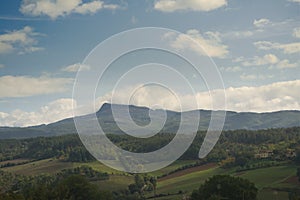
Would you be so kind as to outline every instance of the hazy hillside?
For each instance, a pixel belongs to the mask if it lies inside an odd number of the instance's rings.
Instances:
[[[250,112],[240,113],[228,111],[226,115],[226,119],[224,127],[224,130],[229,130],[244,129],[253,130],[273,128],[288,127],[300,126],[300,111],[282,111],[267,113],[252,113]],[[69,118],[47,125],[42,125],[22,128],[14,127],[0,127],[0,139],[9,138],[24,138],[42,136],[51,136],[76,133],[73,119]],[[96,114],[103,129],[106,133],[121,134],[122,132],[115,122],[113,118],[110,104],[104,104]],[[129,109],[132,119],[139,125],[146,125],[150,122],[149,113],[149,108],[133,106],[131,105]],[[177,129],[180,121],[181,113],[172,111],[166,111],[167,115],[167,119],[164,127],[161,132],[175,132]],[[207,110],[195,110],[186,112],[187,116],[192,115],[192,112],[200,112],[201,119],[199,125],[199,130],[204,130],[208,127],[211,115],[211,111]],[[152,110],[153,115],[158,118],[162,118],[162,110]],[[126,111],[126,105],[116,105],[118,110],[121,114]],[[91,120],[91,115],[82,116],[80,117],[87,121]],[[119,121],[124,124],[129,123],[124,119],[120,118]],[[190,117],[189,121],[193,121],[193,117]]]

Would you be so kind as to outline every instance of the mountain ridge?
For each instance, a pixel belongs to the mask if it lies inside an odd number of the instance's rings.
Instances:
[[[224,130],[231,130],[244,129],[253,130],[275,128],[282,128],[300,126],[300,111],[294,110],[284,110],[280,111],[258,113],[254,112],[244,112],[226,111],[226,117],[224,126]],[[76,131],[73,118],[66,118],[53,123],[26,127],[0,127],[0,139],[22,138],[26,138],[44,136],[53,136],[69,134],[74,134]],[[180,121],[181,114],[184,113],[189,117],[189,113],[196,112],[200,112],[199,130],[206,130],[209,124],[212,110],[206,110],[200,109],[198,110],[193,110],[181,112],[166,110],[167,116],[166,124],[162,130],[162,132],[176,132]],[[156,117],[161,117],[159,112],[162,112],[162,109],[153,109],[143,106],[128,105],[119,104],[114,104],[121,114],[126,111],[127,106],[129,106],[129,111],[132,118],[138,125],[146,125],[150,122],[149,113],[150,110],[156,114]],[[117,134],[121,134],[122,130],[117,126],[115,120],[112,115],[111,104],[106,103],[101,106],[101,108],[95,113],[105,133]],[[85,120],[90,120],[93,114],[87,114],[89,115],[77,116],[80,117],[85,117]],[[126,124],[126,119],[119,118]],[[223,112],[221,109],[215,112]],[[193,120],[192,118],[188,120]]]

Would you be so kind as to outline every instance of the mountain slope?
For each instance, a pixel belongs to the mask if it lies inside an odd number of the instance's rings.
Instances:
[[[228,111],[226,114],[226,118],[224,126],[224,130],[231,130],[242,129],[255,130],[262,129],[300,126],[300,111],[282,111],[266,113],[236,112]],[[14,127],[0,127],[0,139],[17,138],[25,138],[41,136],[51,136],[76,133],[76,130],[73,118],[70,118],[46,125],[42,125],[22,128]],[[123,133],[121,129],[117,126],[112,114],[112,109],[110,104],[104,104],[96,114],[97,117],[105,133],[118,134]],[[135,123],[141,126],[147,125],[150,121],[149,110],[158,121],[163,119],[162,110],[151,110],[146,107],[140,107],[129,105],[129,111],[131,116]],[[178,129],[181,113],[172,111],[166,111],[166,122],[161,132],[174,132]],[[192,112],[200,112],[199,130],[204,130],[208,127],[211,116],[211,111],[207,110],[195,110],[193,111],[184,112],[192,123]],[[123,116],[126,110],[127,106],[123,105],[114,105],[122,117],[117,118],[116,120],[126,126],[127,129],[132,131],[130,125]],[[81,118],[88,121],[92,119],[92,115],[81,116]]]

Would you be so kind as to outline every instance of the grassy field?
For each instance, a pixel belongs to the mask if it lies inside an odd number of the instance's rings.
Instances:
[[[264,190],[260,190],[260,192],[258,194],[258,200],[286,200],[290,199],[288,197],[288,192],[279,191],[270,189],[262,189]]]
[[[195,189],[199,187],[201,183],[202,183],[208,178],[216,174],[220,174],[224,172],[224,170],[217,167],[216,167],[209,169],[186,174],[181,176],[175,177],[161,181],[158,182],[157,188],[157,192],[160,193],[176,193],[181,190],[181,191],[186,192],[192,192],[194,188]]]
[[[297,167],[294,165],[288,165],[286,166],[280,166],[265,168],[247,171],[244,173],[242,173],[240,177],[245,178],[251,181],[256,183],[256,187],[259,189],[268,188],[273,188],[282,187],[284,183],[285,187],[290,187],[292,186],[284,182],[291,177],[296,175],[296,171]]]
[[[299,183],[291,182],[288,181],[290,178],[295,176],[297,167],[294,165],[287,165],[283,166],[279,166],[252,170],[246,172],[241,175],[242,178],[245,178],[255,183],[256,186],[259,190],[259,196],[258,194],[259,199],[274,200],[278,199],[279,200],[280,200],[288,199],[288,194],[287,190],[293,188],[300,188],[300,184]]]
[[[109,180],[93,182],[98,185],[101,190],[105,190],[116,191],[127,189],[128,185],[134,183],[134,179],[133,176],[127,175],[110,175]]]
[[[109,174],[117,174],[121,175],[125,173],[123,172],[121,172],[117,170],[111,168],[105,165],[100,162],[96,161],[92,162],[84,163],[73,163],[74,167],[84,166],[88,166],[92,168],[97,171],[106,172]]]
[[[69,168],[73,168],[74,165],[71,163],[66,162],[62,162],[56,159],[46,159],[44,160],[36,161],[28,163],[22,165],[18,165],[10,167],[2,168],[0,169],[2,170],[18,174],[27,175],[47,174],[53,174],[58,172],[64,169]]]

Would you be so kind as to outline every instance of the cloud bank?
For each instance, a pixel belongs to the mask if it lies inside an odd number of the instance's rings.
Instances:
[[[82,0],[23,0],[21,4],[20,11],[24,14],[32,16],[43,16],[41,15],[47,16],[54,20],[55,19],[61,16],[64,16],[69,15],[73,13],[82,14],[82,15],[87,14],[93,14],[103,9],[114,10],[119,8],[119,6],[115,4],[106,4],[102,1],[98,0],[93,0],[85,3],[84,4]]]
[[[209,11],[214,10],[227,5],[227,1],[225,0],[157,0],[154,5],[154,9],[164,12],[171,12],[183,10],[203,11]]]
[[[255,47],[261,50],[273,50],[271,49],[280,50],[284,52],[282,53],[289,54],[300,53],[300,42],[290,43],[283,44],[274,42],[264,41],[259,41],[254,43]]]
[[[221,36],[220,38],[220,33],[216,32],[207,32],[201,33],[200,31],[193,29],[186,31],[186,34],[172,35],[173,34],[167,35],[166,34],[165,39],[169,41],[171,46],[176,49],[183,51],[193,51],[201,55],[207,55],[211,57],[223,58],[227,56],[229,52],[228,50],[228,46],[222,43]]]
[[[73,116],[72,104],[75,103],[74,100],[65,98],[66,99],[59,99],[48,104],[42,107],[38,110],[33,112],[28,112],[20,110],[15,110],[10,113],[8,113],[0,112],[0,126],[18,126],[16,127],[30,126],[42,124],[46,124],[67,118],[68,118]]]
[[[248,59],[240,58],[240,61],[243,66],[258,66],[269,65],[269,67],[278,67],[276,68],[281,69],[296,68],[298,65],[298,63],[291,63],[290,60],[286,59],[280,60],[276,55],[272,54],[267,54],[261,57],[259,56],[252,57],[254,58]]]
[[[293,81],[279,82],[256,87],[252,86],[236,87],[230,87],[225,90],[227,101],[226,109],[240,112],[267,112],[281,110],[300,110],[300,94],[299,90],[300,84],[300,80],[295,80]],[[161,105],[161,107],[172,110],[179,110],[180,106],[176,98],[162,93],[156,88],[154,90],[150,88],[145,88],[140,90],[140,94],[135,96],[133,100],[134,104],[138,105],[151,107],[151,105]],[[180,104],[183,110],[201,109],[211,109],[218,110],[224,107],[217,101],[213,101],[217,104],[212,108],[212,96],[216,97],[223,94],[221,90],[213,90],[210,92],[200,92],[195,95],[199,106],[198,108],[190,107],[191,98],[196,98],[192,95],[183,95],[179,94],[184,101]],[[113,103],[128,104],[127,100],[128,94],[131,94],[130,89],[127,90],[119,91],[113,99]],[[111,95],[106,95],[100,99],[102,102],[111,101]]]
[[[300,38],[300,27],[296,28],[294,28],[293,32],[293,36],[296,38]]]
[[[77,63],[70,65],[62,68],[61,71],[68,72],[75,72],[82,71],[86,71],[90,70],[90,66],[81,64],[82,63]]]
[[[295,80],[293,81],[279,82],[256,87],[251,86],[237,87],[230,87],[225,90],[227,98],[227,110],[242,112],[268,112],[282,110],[300,110],[300,94],[299,90],[300,86],[300,80]],[[205,109],[211,109],[218,110],[224,108],[216,99],[214,100],[215,106],[212,108],[212,96],[217,97],[222,94],[222,90],[214,90],[210,92],[201,92],[196,94],[195,96],[186,94],[177,94],[184,100],[180,104],[176,97],[166,94],[164,90],[160,90],[157,88],[146,87],[139,90],[132,99],[131,103],[135,105],[156,108],[162,108],[179,111],[181,106],[182,110]],[[43,106],[38,110],[33,112],[29,112],[18,110],[8,113],[0,112],[0,126],[25,126],[50,123],[73,116],[72,108],[72,104],[76,105],[76,101],[72,99],[60,99]],[[132,91],[133,88],[127,88],[115,94],[112,103],[128,104],[128,96]],[[99,107],[105,102],[111,102],[113,96],[109,93],[97,99]],[[190,103],[192,98],[196,98],[199,106],[197,107],[191,107]]]
[[[19,76],[3,76],[1,77],[0,78],[0,98],[23,97],[40,95],[45,94],[59,93],[67,90],[67,86],[71,83],[72,83],[72,79],[66,78],[53,78],[41,76],[41,77]]]
[[[25,26],[23,29],[11,31],[0,35],[0,54],[9,53],[16,51],[17,53],[22,54],[29,53],[42,50],[43,48],[37,46],[38,41],[34,38],[37,36],[41,34],[34,31],[33,28],[29,27],[30,26]]]

